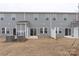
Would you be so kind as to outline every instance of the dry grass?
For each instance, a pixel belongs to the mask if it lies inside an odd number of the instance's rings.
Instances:
[[[5,55],[14,56],[27,56],[25,55],[30,56],[40,56],[38,55],[43,56],[64,56],[69,55],[67,56],[71,55],[75,55],[73,54],[76,53],[78,54],[76,55],[79,55],[79,51],[78,52],[77,53],[78,48],[79,42],[78,43],[79,40],[77,40],[75,41],[75,39],[71,39],[63,38],[55,40],[56,39],[49,39],[51,38],[47,39],[46,38],[44,39],[42,38],[37,40],[36,38],[36,40],[32,40],[30,39],[24,42],[4,42],[5,40],[1,38],[0,39],[0,55],[2,55],[7,56]],[[72,45],[74,41],[77,42],[72,46]]]

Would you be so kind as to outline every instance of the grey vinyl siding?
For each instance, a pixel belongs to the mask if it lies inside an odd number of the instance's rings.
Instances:
[[[37,35],[41,35],[40,32],[40,28],[46,27],[48,32],[46,33],[48,34],[45,34],[50,36],[51,31],[50,33],[50,20],[52,24],[52,28],[57,27],[59,27],[62,32],[58,35],[60,36],[64,36],[65,34],[65,28],[69,28],[71,26],[69,26],[73,20],[74,22],[76,18],[76,13],[44,13],[40,12],[42,13],[38,12],[40,13],[36,12],[38,13],[31,12],[33,13],[29,12],[27,12],[29,13],[25,12],[25,20],[24,18],[24,12],[2,12],[4,13],[0,13],[0,17],[3,17],[4,19],[5,20],[0,20],[0,35],[3,35],[1,31],[1,30],[3,27],[7,27],[7,28],[12,36],[13,32],[13,28],[17,27],[16,26],[17,21],[23,21],[24,20],[29,21],[30,22],[29,33],[29,37],[30,35],[30,28],[36,28],[37,30]],[[12,17],[15,17],[15,20],[12,20]],[[56,20],[53,20],[53,18],[56,18]],[[73,29],[72,31],[72,36],[73,34]],[[67,20],[64,20],[65,17]],[[37,20],[34,19],[37,18]],[[48,18],[48,20],[45,19]]]

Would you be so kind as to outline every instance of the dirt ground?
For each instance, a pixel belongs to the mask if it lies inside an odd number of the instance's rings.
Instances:
[[[33,40],[35,39],[31,39],[27,40],[24,42],[5,42],[5,39],[1,38],[0,39],[0,55],[3,56],[68,56],[72,55],[76,56],[79,55],[79,40],[78,39],[74,39],[62,38],[57,39],[57,40],[49,38],[50,39],[46,38],[42,38]]]

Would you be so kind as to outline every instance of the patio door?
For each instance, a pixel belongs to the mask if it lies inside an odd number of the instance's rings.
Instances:
[[[71,29],[70,28],[66,28],[65,31],[65,36],[70,36],[71,34]]]
[[[36,36],[36,29],[35,28],[31,28],[30,31],[30,35],[32,36]]]
[[[13,35],[16,35],[16,28],[14,28],[13,31]]]

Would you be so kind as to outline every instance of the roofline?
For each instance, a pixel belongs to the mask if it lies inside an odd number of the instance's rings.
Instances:
[[[17,12],[11,11],[12,12],[7,11],[3,11],[1,12],[0,10],[0,13],[37,13],[35,14],[40,13],[46,13],[44,14],[48,13],[46,14],[56,13],[60,13],[65,14],[63,13],[68,14],[74,14],[79,12],[22,12],[18,11],[20,12],[15,11]]]

